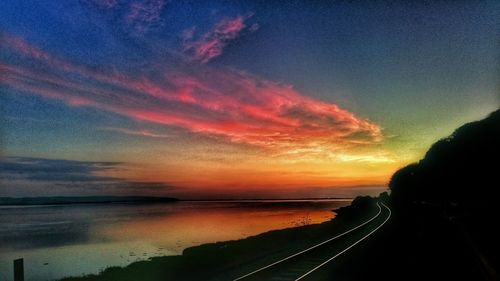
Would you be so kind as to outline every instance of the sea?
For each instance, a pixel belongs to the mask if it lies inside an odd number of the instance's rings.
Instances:
[[[135,261],[146,260],[152,257],[170,255],[181,255],[184,249],[202,244],[223,241],[241,239],[268,231],[324,222],[335,217],[333,210],[350,204],[351,200],[347,199],[325,200],[252,200],[230,201],[184,201],[156,204],[87,204],[65,205],[23,206],[0,206],[0,280],[13,281],[13,260],[22,258],[24,262],[25,281],[55,280],[65,277],[98,273],[109,266],[125,266]]]

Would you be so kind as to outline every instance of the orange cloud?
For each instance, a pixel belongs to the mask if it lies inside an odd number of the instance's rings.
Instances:
[[[194,30],[192,29],[187,30],[183,33],[184,45],[184,51],[191,52],[193,53],[194,59],[202,63],[206,63],[216,57],[221,55],[224,49],[230,41],[236,39],[247,26],[244,22],[251,16],[238,16],[231,19],[224,19],[219,22],[210,30],[203,35],[197,40],[193,40],[194,34]],[[252,33],[258,29],[258,24],[253,24],[248,30]]]

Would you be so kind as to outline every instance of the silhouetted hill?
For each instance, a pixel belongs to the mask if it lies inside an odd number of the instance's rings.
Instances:
[[[453,134],[433,144],[423,159],[398,170],[391,179],[389,185],[391,192],[389,199],[385,193],[382,197],[389,201],[393,212],[393,218],[388,225],[362,248],[355,249],[349,254],[363,271],[345,266],[338,274],[348,280],[384,279],[389,280],[499,280],[500,264],[500,256],[498,218],[500,187],[498,177],[500,170],[500,110],[497,110],[484,119],[466,124],[457,129]]]
[[[472,212],[491,212],[498,203],[500,192],[498,181],[500,154],[500,110],[497,110],[484,120],[468,123],[459,128],[450,136],[440,140],[431,146],[423,159],[418,163],[412,164],[396,172],[390,181],[391,197],[394,207],[407,208],[417,203],[433,205],[442,209],[457,207]]]
[[[48,205],[71,204],[93,204],[100,203],[98,204],[109,203],[163,203],[177,201],[177,199],[166,197],[131,196],[71,196],[67,197],[63,196],[61,197],[23,197],[19,198],[7,197],[0,197],[0,205]]]

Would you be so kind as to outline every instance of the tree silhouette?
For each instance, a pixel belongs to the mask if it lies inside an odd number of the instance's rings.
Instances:
[[[486,211],[493,207],[498,199],[499,191],[498,179],[500,152],[500,110],[497,110],[484,120],[465,124],[448,137],[444,138],[433,144],[421,161],[407,166],[396,172],[392,177],[389,184],[391,191],[391,200],[395,208],[411,208],[412,204],[430,204],[444,208],[451,206],[457,206],[468,209],[468,211]]]
[[[418,260],[418,271],[422,273],[416,280],[424,276],[433,276],[437,279],[456,280],[499,280],[500,264],[500,231],[494,222],[498,221],[498,203],[500,192],[499,176],[500,142],[500,109],[482,120],[466,124],[457,129],[453,134],[434,143],[427,152],[424,158],[417,163],[411,164],[399,170],[392,176],[389,185],[391,191],[390,201],[397,218],[393,225],[395,230],[387,240],[394,244],[393,251],[395,256],[405,256],[409,259]],[[396,259],[402,272],[415,269],[413,265],[405,264]],[[409,241],[419,241],[418,248],[404,249]]]

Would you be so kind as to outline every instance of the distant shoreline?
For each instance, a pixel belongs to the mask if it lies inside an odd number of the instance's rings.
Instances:
[[[251,201],[249,202],[256,201],[268,201],[266,202],[273,201],[317,201],[340,200],[352,200],[355,198],[341,197],[338,198],[334,197],[331,197],[327,198],[253,198],[249,199],[245,198],[237,199],[180,199],[177,201],[196,202],[242,202]]]
[[[180,199],[168,197],[140,196],[58,196],[56,197],[0,197],[0,206],[37,206],[60,205],[72,205],[95,204],[125,204],[127,203],[134,204],[165,203],[182,202],[247,202],[278,202],[283,201],[294,202],[317,201],[342,200],[350,201],[354,198],[337,198],[333,197],[327,198],[265,198],[239,199]]]

